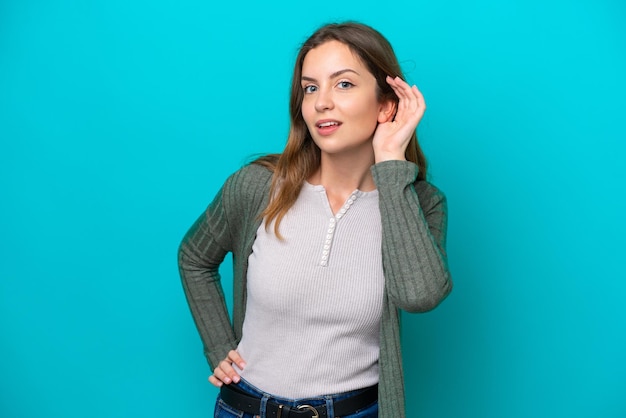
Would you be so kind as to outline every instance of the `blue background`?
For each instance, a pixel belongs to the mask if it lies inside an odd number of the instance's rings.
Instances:
[[[320,23],[354,18],[377,27],[392,42],[410,81],[421,87],[429,107],[418,131],[431,165],[431,180],[448,194],[450,218],[448,248],[456,289],[434,312],[403,317],[407,401],[411,417],[453,418],[590,417],[626,417],[625,198],[623,163],[625,148],[626,3],[619,1],[563,0],[366,2],[362,1],[291,3],[278,8],[265,3],[212,3],[207,1],[71,1],[3,0],[0,4],[0,411],[1,417],[210,417],[216,391],[206,381],[209,371],[181,289],[176,264],[176,248],[187,228],[204,209],[227,176],[256,153],[281,151],[288,131],[288,89],[297,47]],[[227,293],[231,276],[224,268]]]

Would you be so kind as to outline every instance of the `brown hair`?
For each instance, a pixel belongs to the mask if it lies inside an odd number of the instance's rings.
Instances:
[[[301,113],[304,94],[301,84],[302,68],[305,56],[311,50],[331,40],[338,41],[348,46],[352,52],[356,54],[376,79],[379,102],[391,100],[397,104],[399,100],[395,93],[386,81],[387,76],[404,78],[392,47],[385,37],[376,30],[366,25],[353,22],[347,22],[336,24],[329,24],[321,27],[306,40],[300,49],[296,59],[292,81],[290,101],[290,130],[286,146],[282,154],[272,154],[257,159],[254,163],[267,167],[274,172],[270,192],[271,199],[269,204],[262,214],[268,226],[275,219],[274,233],[280,238],[278,227],[283,217],[295,202],[305,180],[313,174],[320,164],[320,150],[312,139]],[[418,179],[422,180],[426,178],[427,165],[426,160],[417,140],[417,136],[414,131],[406,150],[405,158],[419,166]]]

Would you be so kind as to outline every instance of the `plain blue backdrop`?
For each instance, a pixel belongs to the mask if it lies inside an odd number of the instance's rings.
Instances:
[[[433,313],[404,316],[403,329],[407,400],[411,417],[449,418],[626,417],[626,356],[625,181],[626,7],[622,0],[427,1],[385,2],[359,1],[270,4],[187,0],[77,1],[3,0],[0,11],[0,416],[10,418],[210,417],[216,392],[207,381],[209,370],[180,285],[175,254],[182,235],[210,201],[226,177],[254,154],[281,151],[288,131],[288,88],[297,47],[319,24],[354,18],[376,27],[392,41],[409,80],[422,89],[429,107],[418,131],[431,165],[431,180],[448,194],[450,215],[448,249],[456,289]],[[224,267],[224,286],[230,296],[230,272]]]

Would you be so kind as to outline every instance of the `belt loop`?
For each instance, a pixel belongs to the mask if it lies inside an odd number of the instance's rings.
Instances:
[[[334,401],[332,397],[333,396],[326,396],[326,403],[327,417],[325,418],[334,418]]]
[[[267,394],[263,393],[263,395],[261,399],[260,412],[259,410],[260,418],[266,418],[266,408],[269,397]]]

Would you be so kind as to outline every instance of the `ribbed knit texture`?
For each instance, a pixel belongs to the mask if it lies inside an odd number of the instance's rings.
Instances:
[[[404,161],[388,161],[374,165],[371,170],[378,190],[382,232],[381,244],[385,285],[380,333],[379,378],[379,418],[405,418],[399,315],[398,307],[413,312],[423,312],[432,309],[442,301],[452,288],[445,249],[447,221],[445,196],[437,189],[426,181],[416,181],[418,169],[415,164]],[[268,203],[271,172],[257,164],[244,167],[230,177],[213,201],[184,237],[179,249],[179,267],[187,300],[203,343],[206,357],[212,367],[225,358],[229,350],[236,348],[242,334],[242,326],[245,315],[248,261],[260,222],[259,216]],[[218,268],[228,251],[233,253],[233,323],[229,321],[219,276]],[[288,374],[294,365],[284,364],[284,372]]]
[[[247,381],[273,395],[288,398],[302,398],[349,391],[378,384],[379,334],[384,284],[381,249],[381,225],[377,191],[366,193],[355,191],[336,215],[332,213],[324,188],[306,183],[294,205],[280,223],[283,242],[274,235],[272,226],[260,225],[249,261],[246,316],[238,351],[249,365],[240,373]]]

